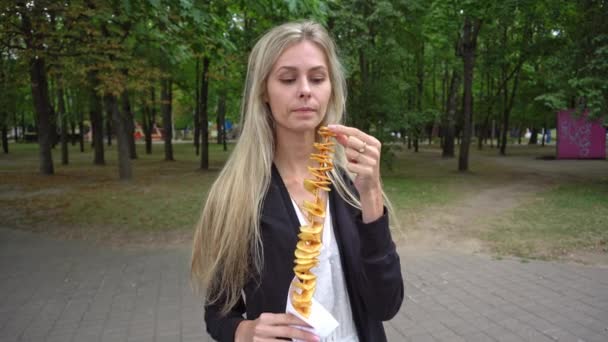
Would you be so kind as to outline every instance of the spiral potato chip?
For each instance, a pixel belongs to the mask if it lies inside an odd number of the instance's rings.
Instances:
[[[318,153],[312,153],[310,159],[319,163],[319,167],[309,167],[308,169],[313,178],[304,180],[304,188],[315,196],[315,201],[303,201],[303,208],[307,218],[308,224],[300,227],[299,241],[296,245],[294,267],[293,269],[297,279],[293,281],[295,290],[291,293],[292,305],[303,317],[309,317],[312,304],[312,299],[316,286],[316,276],[310,270],[317,265],[321,247],[323,224],[325,216],[325,204],[321,198],[321,191],[330,191],[330,179],[327,173],[333,169],[333,163],[330,154],[334,152],[334,143],[329,140],[336,135],[326,127],[320,127],[318,134],[322,137],[323,142],[313,144]]]

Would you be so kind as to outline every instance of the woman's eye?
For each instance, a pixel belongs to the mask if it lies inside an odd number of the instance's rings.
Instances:
[[[320,83],[324,82],[325,78],[326,77],[313,77],[312,79],[311,77],[311,82],[316,84],[320,84]]]
[[[281,82],[285,84],[290,84],[296,81],[295,80],[294,78],[289,78],[287,79],[280,79]]]

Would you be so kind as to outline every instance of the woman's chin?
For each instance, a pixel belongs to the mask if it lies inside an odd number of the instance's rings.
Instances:
[[[314,132],[322,122],[316,118],[315,119],[305,120],[298,120],[298,122],[292,122],[287,125],[283,126],[279,125],[276,127],[279,129],[284,129],[293,132],[301,133]]]

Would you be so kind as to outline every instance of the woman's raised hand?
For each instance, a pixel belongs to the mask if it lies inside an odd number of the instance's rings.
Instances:
[[[238,326],[235,335],[235,342],[281,341],[278,338],[285,338],[305,341],[316,342],[321,341],[316,335],[310,332],[303,330],[297,327],[302,327],[311,328],[308,324],[299,318],[289,313],[283,314],[263,313],[255,320],[246,320],[241,322]]]
[[[356,174],[354,181],[355,187],[359,193],[361,202],[363,222],[370,222],[381,216],[383,212],[383,207],[382,188],[380,176],[381,143],[374,137],[363,132],[356,128],[340,125],[328,125],[329,129],[336,134],[336,139],[340,144],[344,146],[347,163],[346,167],[348,171]]]

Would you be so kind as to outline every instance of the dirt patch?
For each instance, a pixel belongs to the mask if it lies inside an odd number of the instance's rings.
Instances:
[[[528,199],[533,198],[536,193],[548,189],[553,183],[539,181],[538,179],[529,178],[512,183],[497,185],[490,185],[475,192],[469,192],[465,198],[449,205],[429,207],[417,216],[415,220],[406,227],[405,240],[401,242],[402,248],[420,251],[439,248],[444,249],[454,249],[465,252],[484,252],[484,246],[480,240],[468,237],[464,232],[482,229],[478,222],[485,218],[491,218],[513,209]]]
[[[427,253],[439,249],[444,249],[467,253],[488,253],[491,249],[482,241],[473,237],[488,229],[483,223],[521,206],[531,203],[538,198],[537,194],[546,191],[559,184],[572,181],[587,181],[608,178],[608,162],[601,160],[543,160],[530,156],[516,156],[502,157],[494,155],[477,155],[476,158],[484,163],[490,163],[502,169],[500,176],[472,186],[470,191],[466,191],[462,199],[443,206],[431,206],[418,213],[405,224],[405,234],[399,241],[400,249],[413,253]],[[608,254],[605,249],[576,251],[555,257],[563,261],[599,265],[608,265]]]
[[[560,259],[566,261],[572,261],[577,263],[581,263],[589,265],[599,266],[603,266],[608,268],[608,253],[604,252],[575,251],[577,252],[570,253],[565,257]]]
[[[69,190],[62,188],[51,188],[43,189],[28,191],[24,189],[17,187],[12,188],[7,186],[3,186],[0,190],[0,200],[9,200],[18,199],[31,198],[48,195],[59,195],[63,194]]]

